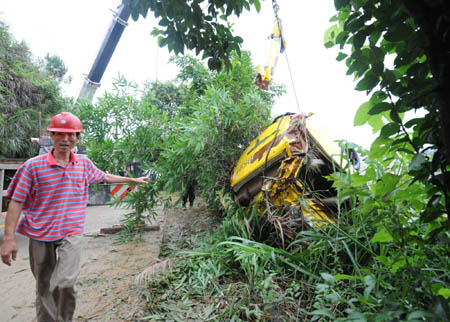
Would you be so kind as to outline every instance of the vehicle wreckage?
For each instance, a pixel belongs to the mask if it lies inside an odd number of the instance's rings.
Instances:
[[[276,225],[281,231],[290,228],[282,227],[281,217],[288,215],[292,227],[292,217],[296,219],[291,233],[296,233],[300,230],[311,228],[318,229],[324,225],[336,222],[336,214],[338,207],[337,191],[326,177],[336,171],[340,171],[346,167],[347,161],[341,156],[341,148],[324,130],[313,114],[308,115],[288,113],[277,118],[254,140],[250,144],[242,154],[234,169],[231,179],[231,184],[236,203],[242,206],[256,205],[259,213],[277,211]],[[359,158],[355,151],[347,151],[351,156],[352,163],[359,163]]]

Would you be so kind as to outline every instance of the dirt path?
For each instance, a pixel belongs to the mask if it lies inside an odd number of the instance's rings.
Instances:
[[[152,265],[159,262],[158,258],[163,240],[173,243],[180,242],[189,234],[193,232],[206,229],[209,224],[207,217],[208,212],[204,206],[196,207],[187,210],[179,209],[173,209],[164,212],[160,209],[157,223],[162,229],[157,233],[145,233],[143,242],[134,242],[118,245],[112,242],[111,237],[105,238],[90,240],[85,252],[87,257],[79,279],[80,290],[78,298],[78,304],[74,321],[135,321],[145,315],[146,307],[146,302],[142,295],[145,285],[135,283],[136,276]]]
[[[185,210],[179,209],[174,209],[167,211],[158,210],[159,215],[155,224],[161,227],[161,231],[147,232],[143,235],[144,241],[138,241],[122,244],[116,243],[114,235],[107,235],[103,237],[92,237],[91,235],[103,227],[109,227],[120,222],[121,217],[125,210],[106,207],[88,207],[88,212],[85,237],[86,241],[82,262],[82,270],[78,280],[78,288],[77,307],[74,317],[74,321],[135,321],[140,317],[144,316],[146,303],[141,294],[144,286],[135,283],[136,276],[153,264],[157,263],[163,237],[173,242],[182,240],[188,232],[205,229],[205,225],[209,225],[203,218],[207,212],[206,208],[197,204],[194,208]],[[29,269],[27,249],[27,239],[18,236],[19,254],[17,261],[10,267],[2,264],[0,270],[0,286],[2,298],[0,302],[1,321],[16,322],[35,321],[34,290],[34,280]]]
[[[150,265],[157,263],[164,230],[157,232],[148,232],[143,234],[143,241],[135,241],[123,244],[116,244],[113,236],[93,238],[89,239],[84,251],[85,257],[78,283],[79,288],[77,306],[74,317],[74,321],[132,321],[142,310],[142,304],[139,298],[139,289],[143,286],[135,284],[135,277]],[[164,227],[164,215],[160,215],[156,224]]]

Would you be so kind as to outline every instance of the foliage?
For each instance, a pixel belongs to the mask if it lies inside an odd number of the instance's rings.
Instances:
[[[231,74],[211,72],[196,60],[189,57],[176,58],[174,62],[184,67],[178,78],[182,85],[183,104],[169,117],[167,111],[149,114],[153,122],[140,126],[148,137],[138,136],[141,141],[154,134],[145,146],[147,151],[159,151],[155,166],[161,174],[160,182],[168,192],[179,189],[186,173],[199,174],[200,188],[209,201],[221,205],[225,218],[217,233],[198,236],[185,246],[190,250],[181,252],[178,266],[169,277],[150,280],[148,296],[148,319],[175,320],[270,320],[447,321],[450,314],[448,300],[450,296],[448,211],[449,205],[448,162],[447,107],[445,99],[446,78],[436,73],[440,61],[443,75],[447,75],[449,59],[438,60],[429,44],[441,40],[444,58],[446,54],[448,9],[438,0],[429,2],[433,14],[440,8],[440,19],[428,19],[435,25],[430,31],[411,6],[425,2],[335,0],[336,7],[339,11],[325,37],[327,47],[338,45],[341,49],[337,60],[346,60],[349,71],[358,81],[356,89],[372,93],[369,101],[361,106],[355,118],[355,125],[369,123],[379,136],[369,151],[359,150],[365,161],[365,169],[360,174],[349,170],[331,175],[341,203],[346,200],[348,210],[340,209],[337,223],[319,230],[301,231],[292,243],[281,249],[269,240],[261,240],[259,234],[263,225],[262,215],[253,210],[233,207],[228,187],[230,171],[237,157],[268,119],[268,106],[273,98],[254,89],[251,79],[252,69],[245,55],[230,58]],[[407,111],[424,110],[425,116],[409,119]],[[164,8],[160,2],[135,1],[135,5],[147,3]],[[143,96],[150,102],[156,97],[163,97],[151,93]],[[347,45],[351,46],[350,54],[343,52]],[[142,12],[148,12],[148,7],[143,6]]]
[[[379,136],[371,148],[371,157],[383,159],[382,163],[386,168],[398,158],[410,161],[408,174],[426,186],[428,204],[420,209],[422,222],[438,222],[429,238],[433,239],[449,228],[450,196],[450,101],[447,90],[450,86],[450,39],[449,35],[450,8],[447,1],[381,1],[367,0],[359,1],[335,0],[335,6],[339,13],[332,19],[335,23],[325,34],[326,47],[339,46],[341,51],[336,60],[344,60],[348,68],[347,75],[353,74],[358,82],[355,89],[372,93],[369,101],[361,105],[355,117],[355,125],[370,124],[374,133],[379,132]],[[411,111],[417,112],[424,117],[411,118]],[[387,154],[388,150],[398,151],[398,155]],[[346,53],[345,47],[351,47],[351,53]]]
[[[443,310],[448,313],[450,309],[444,298],[438,294],[444,294],[449,285],[448,254],[445,250],[450,240],[448,231],[435,236],[435,232],[447,219],[442,217],[424,222],[422,213],[430,206],[427,199],[431,185],[417,180],[409,174],[410,166],[414,156],[405,155],[393,149],[384,152],[383,157],[373,156],[376,150],[372,148],[368,153],[367,168],[363,174],[357,173],[344,176],[334,175],[335,186],[340,187],[340,198],[358,195],[358,204],[352,214],[353,230],[365,235],[363,244],[367,245],[366,256],[354,250],[353,255],[360,257],[363,264],[356,272],[361,277],[362,272],[370,272],[373,279],[374,301],[365,302],[366,309],[375,310],[379,313],[367,313],[368,318],[375,316],[379,319],[401,319],[413,311],[421,312],[431,320],[439,320]],[[368,291],[363,294],[369,301],[371,296],[366,296]],[[369,260],[368,265],[363,261],[364,257]],[[355,306],[348,311],[356,312]],[[386,164],[386,159],[391,159],[390,163]],[[347,280],[346,275],[341,278]],[[384,310],[384,317],[380,310]],[[395,305],[391,302],[396,299]]]
[[[253,5],[259,13],[261,5],[259,0],[208,0],[207,4],[202,4],[203,0],[192,0],[188,1],[172,0],[161,1],[149,0],[128,0],[127,2],[131,10],[132,19],[137,20],[141,16],[145,19],[150,9],[154,14],[155,18],[159,19],[158,23],[160,27],[155,29],[152,34],[158,37],[158,42],[161,47],[167,46],[170,52],[184,54],[185,48],[189,50],[195,50],[197,55],[203,51],[202,59],[208,59],[208,68],[219,71],[224,64],[227,70],[229,69],[233,50],[240,53],[240,45],[243,41],[241,37],[232,35],[231,26],[227,21],[228,17],[232,15],[240,16],[244,9],[249,10]]]
[[[282,88],[274,85],[274,93],[262,92],[253,85],[253,67],[248,53],[244,53],[239,57],[234,55],[230,62],[235,66],[229,73],[211,71],[191,56],[174,58],[175,63],[184,67],[178,76],[178,83],[155,83],[148,86],[140,99],[137,98],[138,92],[136,86],[121,78],[116,82],[115,93],[107,93],[94,105],[83,103],[77,104],[76,111],[86,129],[85,144],[88,149],[88,155],[100,168],[113,172],[123,170],[127,162],[153,162],[154,169],[160,174],[159,183],[167,192],[175,192],[183,188],[185,175],[196,176],[200,191],[205,195],[210,202],[215,203],[216,193],[224,188],[229,190],[229,179],[232,168],[245,147],[268,121],[270,114],[270,107],[275,96],[282,92]],[[177,106],[177,101],[185,104]]]
[[[256,242],[262,217],[256,211],[237,208],[233,205],[230,194],[221,197],[227,215],[218,231],[213,235],[207,234],[186,245],[187,250],[175,252],[181,259],[171,275],[166,278],[152,279],[147,287],[152,291],[147,294],[149,318],[172,319],[175,306],[180,319],[194,319],[202,317],[212,320],[285,320],[390,321],[445,321],[450,311],[448,302],[450,277],[449,262],[447,246],[450,240],[449,233],[440,235],[439,241],[431,243],[428,238],[437,224],[432,222],[424,225],[420,220],[420,210],[426,207],[426,186],[407,175],[409,160],[400,159],[390,168],[386,168],[380,160],[367,158],[370,152],[360,150],[367,167],[364,173],[333,174],[333,178],[341,200],[358,195],[358,202],[355,197],[351,202],[352,208],[341,213],[339,222],[323,230],[299,232],[295,241],[283,249],[267,245],[271,241]],[[397,155],[397,151],[390,151],[390,155]]]
[[[55,55],[51,55],[47,53],[43,62],[42,62],[44,70],[45,71],[50,75],[54,77],[57,81],[62,81],[64,76],[67,72],[68,70],[64,63],[60,57]]]
[[[38,146],[31,142],[31,137],[39,137],[38,112],[42,112],[43,124],[47,124],[47,119],[69,106],[69,101],[61,96],[58,82],[51,76],[40,70],[40,66],[32,61],[31,53],[24,43],[18,43],[9,32],[7,25],[0,21],[0,158],[27,158],[37,154]]]
[[[166,113],[169,118],[173,118],[175,114],[180,113],[182,108],[185,104],[185,101],[188,96],[186,93],[187,90],[185,86],[181,85],[176,85],[172,82],[153,82],[146,85],[146,88],[144,88],[144,95],[142,99],[148,104],[155,107],[158,111]]]
[[[145,101],[137,98],[139,93],[136,83],[128,82],[124,77],[120,76],[115,83],[113,92],[104,94],[95,105],[84,102],[77,102],[74,113],[79,116],[85,130],[83,142],[87,149],[89,157],[103,170],[113,173],[123,172],[128,162],[135,162],[149,161],[154,158],[155,148],[158,144],[163,131],[159,124],[166,124],[165,119],[167,115]]]
[[[257,89],[253,84],[253,68],[249,56],[246,52],[241,57],[235,56],[230,60],[234,68],[228,73],[223,71],[219,73],[208,71],[202,64],[190,64],[190,68],[183,69],[179,77],[187,80],[190,84],[188,107],[190,112],[175,122],[165,141],[158,164],[166,190],[172,192],[180,189],[180,185],[188,173],[197,178],[199,189],[210,203],[217,203],[217,193],[223,189],[229,191],[229,178],[235,163],[245,147],[268,121],[270,114],[270,107],[276,93],[280,93],[281,89],[276,90],[274,94],[268,94]],[[192,58],[176,58],[177,64],[187,64]]]
[[[115,206],[121,205],[125,208],[131,210],[125,214],[121,221],[122,223],[122,229],[119,233],[118,241],[122,243],[131,241],[136,239],[137,236],[141,236],[144,231],[144,226],[148,223],[153,222],[157,216],[156,207],[159,204],[168,205],[168,200],[159,194],[159,188],[156,180],[151,180],[148,184],[135,187],[131,187],[128,189],[132,189],[133,193],[128,193],[123,200],[115,199],[111,204]],[[147,165],[142,167],[148,171],[152,170],[151,166]]]

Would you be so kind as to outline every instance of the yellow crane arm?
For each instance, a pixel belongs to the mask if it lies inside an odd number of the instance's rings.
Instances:
[[[274,24],[272,32],[269,38],[270,40],[269,58],[266,66],[264,66],[264,72],[261,71],[261,67],[262,66],[258,65],[257,70],[257,75],[255,80],[255,84],[260,88],[264,90],[268,90],[269,84],[273,76],[274,72],[277,62],[279,54],[284,52],[286,47],[286,43],[282,31],[281,20],[277,19]]]

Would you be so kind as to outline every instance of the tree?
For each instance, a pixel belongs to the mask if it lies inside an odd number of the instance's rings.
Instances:
[[[344,60],[348,68],[347,75],[354,75],[357,81],[356,90],[365,91],[371,94],[370,100],[360,107],[355,117],[355,125],[370,124],[374,132],[379,132],[379,136],[371,146],[371,156],[382,156],[388,149],[402,155],[410,154],[409,174],[429,186],[429,204],[422,214],[423,221],[428,222],[450,213],[450,26],[450,4],[447,0],[419,1],[395,0],[386,1],[366,0],[335,0],[335,6],[339,13],[331,20],[336,23],[325,34],[326,47],[338,46],[341,51],[337,57],[338,62]],[[406,120],[405,112],[419,111],[425,115]],[[447,218],[446,224],[437,228],[432,236],[448,227],[449,222]],[[386,167],[394,160],[386,158],[384,163]],[[345,49],[346,45],[352,49],[348,54]]]
[[[159,29],[155,29],[152,34],[158,37],[158,42],[161,47],[167,46],[170,52],[183,54],[185,49],[195,50],[196,54],[203,52],[203,59],[208,58],[208,67],[213,70],[220,70],[224,64],[227,70],[230,66],[230,54],[234,51],[240,53],[240,45],[243,41],[241,37],[232,35],[230,24],[226,20],[231,15],[239,16],[244,10],[250,10],[250,6],[255,6],[256,10],[260,12],[260,0],[208,0],[206,6],[203,0],[130,0],[126,0],[131,10],[131,16],[136,21],[141,16],[146,18],[149,10],[154,13],[155,18],[159,19]]]
[[[55,55],[51,55],[47,53],[43,62],[43,66],[44,70],[52,76],[58,81],[62,81],[64,76],[67,72],[68,70],[63,61],[59,56]]]
[[[177,65],[183,66],[178,77],[189,89],[188,96],[189,112],[176,121],[164,142],[161,158],[158,162],[167,190],[174,191],[178,189],[186,173],[193,173],[202,174],[197,177],[200,189],[208,201],[215,202],[219,191],[230,191],[230,177],[232,170],[241,154],[250,141],[268,124],[270,117],[270,110],[275,98],[283,92],[282,88],[273,84],[272,94],[259,90],[253,83],[254,70],[249,53],[243,52],[240,56],[232,53],[230,60],[231,67],[229,72],[223,71],[210,71],[197,60],[190,57],[178,57],[174,59]]]
[[[189,171],[203,174],[197,179],[205,195],[212,200],[218,191],[229,188],[229,180],[232,169],[243,150],[247,145],[270,120],[270,108],[276,96],[282,93],[282,88],[274,83],[272,92],[268,93],[260,90],[253,84],[254,69],[249,54],[245,52],[240,56],[233,53],[229,60],[233,67],[228,73],[224,71],[218,72],[209,70],[198,60],[188,56],[174,58],[175,64],[185,67],[180,71],[176,82],[156,83],[148,85],[141,99],[137,99],[137,90],[122,78],[117,81],[115,93],[107,93],[95,104],[77,103],[76,110],[86,131],[84,141],[88,149],[88,155],[97,164],[107,170],[116,172],[134,159],[141,162],[155,162],[154,166],[161,175],[160,181],[166,191],[173,192],[180,190],[184,176]],[[134,88],[136,93],[130,93]]]
[[[155,122],[155,115],[164,114],[156,108],[142,100],[138,100],[138,86],[134,83],[128,81],[121,75],[114,84],[114,91],[105,93],[94,105],[86,101],[77,102],[74,108],[75,112],[82,122],[85,131],[82,141],[86,147],[88,155],[101,169],[114,173],[124,170],[126,164],[130,162],[147,160],[152,158],[153,147],[158,141],[159,133],[162,129],[158,126],[159,122]]]
[[[172,82],[153,82],[146,84],[144,91],[144,95],[143,100],[147,101],[150,105],[154,106],[162,112],[164,112],[171,118],[175,116],[175,114],[180,113],[180,107],[184,105],[187,98],[186,91],[188,90],[182,85],[178,86]]]
[[[58,81],[47,73],[41,70],[39,64],[35,64],[32,60],[32,56],[26,44],[17,42],[9,32],[8,26],[0,20],[0,158],[26,158],[36,155],[39,146],[31,142],[31,137],[39,137],[38,112],[42,112],[43,120],[60,111],[69,104],[68,100],[63,98],[61,94]]]

